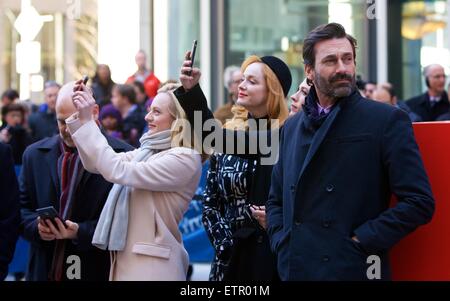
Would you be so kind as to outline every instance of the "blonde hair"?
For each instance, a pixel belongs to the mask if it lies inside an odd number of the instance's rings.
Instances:
[[[223,128],[231,130],[248,130],[248,111],[243,107],[239,105],[233,105],[230,111],[234,114],[233,115],[232,119],[228,120],[223,126]]]
[[[168,107],[170,115],[175,119],[172,124],[171,131],[172,147],[184,147],[193,149],[197,151],[201,154],[203,163],[208,159],[208,155],[203,152],[202,144],[201,143],[196,136],[192,128],[187,119],[185,111],[184,110],[173,92],[182,85],[178,83],[168,83],[160,88],[157,92],[157,94],[164,93],[170,97],[171,101]]]
[[[268,117],[269,121],[273,119],[278,119],[280,127],[288,117],[289,113],[286,101],[284,94],[283,89],[277,77],[273,71],[262,61],[260,57],[253,55],[245,60],[242,64],[241,69],[242,73],[244,73],[245,69],[250,65],[254,63],[263,63],[263,72],[266,83],[267,89],[267,99],[266,106],[267,104]]]

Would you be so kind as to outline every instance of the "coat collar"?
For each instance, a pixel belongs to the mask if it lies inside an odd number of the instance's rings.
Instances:
[[[59,200],[59,182],[58,178],[57,165],[58,159],[61,153],[60,145],[61,141],[59,134],[49,138],[42,140],[40,145],[37,149],[44,153],[43,155],[48,166],[53,184],[56,189],[58,196]]]
[[[430,103],[430,96],[428,92],[428,91],[424,93],[421,98],[421,105],[426,106],[428,106]],[[440,99],[439,103],[444,100],[446,100],[448,99],[448,95],[446,91],[443,91],[442,95],[441,93],[441,101]]]
[[[339,113],[349,105],[361,99],[362,97],[355,89],[350,96],[344,98],[340,98],[328,115],[323,124],[319,127],[315,133],[299,174],[298,180],[299,182],[306,169],[312,160],[314,156],[317,152],[331,128],[335,120]],[[318,98],[314,87],[311,87],[310,93],[309,93],[306,101],[317,102]],[[302,122],[305,122],[308,117],[303,114],[302,118]]]

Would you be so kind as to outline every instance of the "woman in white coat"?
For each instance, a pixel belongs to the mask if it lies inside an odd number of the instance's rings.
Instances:
[[[194,150],[189,127],[180,127],[180,123],[184,120],[184,112],[170,89],[161,89],[153,101],[149,112],[145,118],[150,130],[141,138],[141,148],[127,153],[115,153],[108,144],[92,117],[92,111],[95,101],[82,82],[76,82],[73,101],[78,112],[65,121],[78,150],[83,165],[88,171],[101,174],[105,179],[115,184],[110,193],[94,233],[93,244],[102,249],[110,249],[111,259],[110,280],[186,280],[189,258],[183,244],[178,225],[187,209],[197,187],[201,173],[202,161],[200,153]]]

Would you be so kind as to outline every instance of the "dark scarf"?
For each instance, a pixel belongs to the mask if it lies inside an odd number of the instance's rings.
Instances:
[[[57,163],[58,175],[60,186],[59,213],[63,219],[70,219],[73,200],[76,189],[83,175],[84,170],[76,148],[70,148],[61,141],[60,147],[61,153]],[[63,269],[65,260],[64,256],[65,250],[66,240],[57,240],[55,246],[50,277],[52,280],[59,281],[63,280]]]
[[[327,114],[319,114],[318,105],[318,97],[314,86],[312,86],[303,106],[303,110],[305,115],[304,124],[306,129],[313,132],[317,131],[326,119],[329,113]],[[331,109],[330,112],[336,107],[336,103]]]

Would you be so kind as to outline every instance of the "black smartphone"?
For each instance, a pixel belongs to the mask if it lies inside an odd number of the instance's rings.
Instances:
[[[83,84],[86,85],[89,79],[90,78],[86,75],[84,75],[82,79],[83,80]]]
[[[85,86],[86,85],[89,79],[90,78],[86,75],[85,74],[82,78],[82,82]],[[78,91],[82,91],[81,89],[81,85],[78,89]]]
[[[62,219],[56,210],[53,206],[48,206],[50,207],[45,207],[36,209],[36,213],[37,212],[39,217],[44,220],[50,220],[56,228],[58,228],[56,223],[55,218],[56,218],[60,219],[64,226],[67,227],[66,223],[65,223],[64,219]]]
[[[197,47],[197,40],[195,40],[194,39],[192,48],[191,53],[191,63],[190,67],[193,68],[195,60],[196,51]],[[191,72],[188,72],[189,77],[191,74]]]

